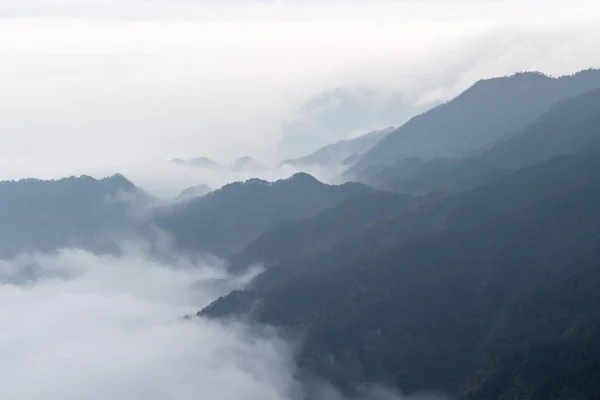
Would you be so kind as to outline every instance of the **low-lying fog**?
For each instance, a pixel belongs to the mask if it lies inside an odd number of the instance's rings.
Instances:
[[[54,254],[23,254],[13,259],[0,261],[0,377],[0,399],[69,400],[207,399],[224,400],[293,400],[307,398],[296,378],[292,351],[297,343],[288,343],[279,337],[276,330],[268,327],[252,328],[236,321],[221,322],[199,318],[186,319],[181,317],[196,312],[220,295],[247,284],[255,273],[237,277],[227,275],[217,260],[192,262],[182,257],[167,266],[134,249],[119,257],[96,255],[79,249],[64,249]],[[333,400],[344,397],[327,384],[312,385],[311,398]],[[382,388],[374,388],[359,397],[366,399],[394,399],[400,396]]]
[[[238,323],[223,323],[201,319],[185,320],[180,317],[197,311],[219,295],[244,284],[247,278],[237,278],[226,275],[220,267],[202,262],[193,264],[181,258],[173,265],[163,265],[136,251],[119,258],[96,255],[76,249],[66,249],[56,254],[25,254],[8,261],[0,261],[0,325],[3,331],[0,337],[0,399],[175,399],[282,399],[292,395],[294,389],[293,372],[289,349],[277,336],[266,330],[258,334]]]

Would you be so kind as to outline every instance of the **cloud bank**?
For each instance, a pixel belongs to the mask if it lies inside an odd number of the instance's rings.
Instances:
[[[265,330],[260,335],[237,323],[224,324],[200,319],[193,321],[181,320],[180,316],[196,311],[216,296],[244,283],[244,279],[229,278],[217,267],[180,260],[173,265],[163,265],[135,252],[119,258],[99,256],[72,248],[51,255],[43,254],[24,255],[9,261],[0,261],[0,320],[3,330],[0,340],[0,397],[14,399],[174,399],[286,399],[294,388],[292,363],[288,347],[276,336]]]
[[[217,321],[200,318],[186,319],[181,317],[195,312],[219,296],[246,285],[254,274],[235,277],[227,274],[216,260],[195,262],[180,257],[169,264],[156,261],[134,246],[122,257],[102,256],[78,249],[64,249],[53,254],[28,253],[9,260],[0,260],[0,323],[4,330],[0,338],[0,397],[18,400],[75,399],[106,400],[190,400],[194,399],[245,400],[399,400],[403,399],[420,400],[441,399],[433,395],[403,396],[397,392],[377,386],[358,391],[355,397],[349,399],[324,381],[314,381],[309,384],[298,381],[293,357],[296,344],[283,340],[274,328],[249,326],[237,321]]]
[[[277,1],[135,1],[7,0],[0,5],[0,85],[0,128],[4,134],[0,148],[1,180],[27,176],[54,177],[85,173],[94,175],[124,171],[123,164],[149,179],[156,174],[151,160],[205,156],[226,164],[241,156],[249,155],[269,164],[281,160],[277,146],[286,122],[309,100],[338,87],[368,89],[382,96],[400,92],[418,104],[447,100],[480,78],[536,69],[557,75],[600,65],[600,32],[596,22],[600,16],[600,6],[593,0],[556,1],[525,0],[485,1]]]

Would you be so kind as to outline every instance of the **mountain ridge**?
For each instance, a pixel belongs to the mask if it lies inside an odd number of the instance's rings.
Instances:
[[[600,388],[600,313],[597,307],[600,279],[600,121],[600,90],[593,90],[561,102],[520,135],[508,138],[488,150],[516,169],[482,181],[459,193],[437,195],[402,212],[395,210],[371,224],[351,224],[357,208],[343,209],[354,197],[321,213],[322,227],[308,219],[286,226],[274,225],[241,253],[241,264],[263,260],[267,268],[249,287],[220,298],[197,314],[218,318],[244,315],[248,320],[275,326],[292,335],[303,335],[304,344],[297,357],[302,374],[324,378],[347,391],[363,383],[379,383],[402,389],[406,394],[434,391],[469,400],[522,398],[526,400],[595,398]],[[324,237],[333,242],[319,249],[305,238],[336,226],[349,231],[347,236],[331,230]]]
[[[600,108],[600,88],[579,95],[561,100],[534,122],[519,133],[503,139],[479,155],[458,160],[442,159],[423,164],[403,176],[398,176],[386,182],[381,186],[390,189],[423,192],[438,190],[462,190],[492,178],[542,161],[561,154],[575,153],[594,145],[600,141],[599,122],[596,110]]]
[[[358,159],[361,155],[394,130],[393,126],[379,130],[373,131],[355,138],[340,140],[334,143],[327,145],[308,155],[293,159],[284,160],[280,165],[290,165],[297,168],[318,167],[334,167],[340,165],[351,165],[353,159]]]
[[[197,251],[199,250],[222,256],[226,256],[239,250],[270,226],[283,220],[307,217],[337,204],[350,196],[371,191],[370,187],[361,184],[351,183],[340,185],[326,185],[307,173],[297,173],[290,177],[271,182],[255,178],[240,182],[230,183],[205,195],[166,209],[156,218],[158,226],[173,235],[176,243],[184,249]]]
[[[173,164],[189,168],[208,169],[220,169],[221,165],[206,157],[195,157],[197,158],[184,159],[176,158],[169,161]]]
[[[141,222],[132,210],[133,207],[146,208],[157,200],[144,192],[120,173],[99,179],[87,175],[75,176],[52,180],[44,180],[32,178],[0,182],[0,255],[10,256],[26,249],[33,251],[49,251],[68,246],[78,246],[82,248],[106,251],[111,245],[109,237],[116,232],[130,232],[138,228]]]
[[[425,217],[432,231],[399,242],[392,240],[396,233],[379,228],[380,241],[389,243],[379,248],[358,238],[348,247],[364,246],[362,256],[355,254],[333,266],[331,257],[307,258],[300,262],[312,270],[286,280],[272,275],[288,273],[285,266],[266,273],[250,288],[218,300],[203,311],[201,315],[222,315],[253,310],[252,315],[260,321],[306,332],[307,340],[299,360],[302,366],[340,385],[365,381],[387,383],[411,393],[426,390],[437,390],[474,399],[485,398],[492,391],[507,391],[500,381],[492,381],[496,375],[503,376],[513,365],[509,355],[531,346],[551,341],[566,343],[561,333],[573,324],[581,311],[600,324],[600,314],[594,310],[594,285],[600,284],[600,274],[589,269],[599,256],[595,247],[586,246],[586,252],[569,261],[579,243],[596,243],[600,226],[599,179],[596,172],[600,165],[600,149],[586,154],[560,156],[504,177],[500,186],[493,182],[440,205],[431,205],[412,216],[398,218],[409,229]],[[439,213],[452,217],[444,220],[442,229],[437,228]],[[575,286],[564,282],[563,274],[577,280]],[[590,394],[587,384],[583,383],[575,389]],[[543,399],[543,385],[535,396],[526,399]],[[581,328],[571,334],[589,344],[580,334]],[[589,364],[583,372],[588,376],[595,372]],[[535,313],[541,308],[550,322]],[[543,183],[541,193],[531,182]],[[544,263],[549,263],[551,274],[545,274]],[[586,254],[594,259],[580,265]],[[533,321],[537,324],[534,331],[526,327]],[[492,371],[480,379],[475,376],[485,371]],[[539,279],[549,286],[535,285]],[[511,317],[507,320],[501,318],[506,312]],[[559,368],[551,363],[546,368]],[[505,341],[503,334],[513,338]]]
[[[517,132],[533,122],[560,100],[578,95],[600,87],[600,70],[590,69],[555,78],[541,73],[518,73],[510,76],[494,78],[479,81],[453,99],[411,119],[367,151],[357,163],[346,172],[346,176],[377,185],[377,175],[383,170],[397,164],[396,168],[404,168],[405,161],[414,158],[425,160],[440,158],[460,158],[477,154],[496,142]]]

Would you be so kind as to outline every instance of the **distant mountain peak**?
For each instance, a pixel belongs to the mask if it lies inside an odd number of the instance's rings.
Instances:
[[[258,178],[251,178],[244,181],[238,181],[229,183],[221,187],[220,189],[210,193],[212,195],[218,192],[226,192],[232,190],[236,190],[243,187],[254,186],[268,186],[272,183]]]
[[[133,188],[135,185],[121,173],[116,173],[112,175],[102,178],[101,181],[109,182],[116,185],[129,188]]]
[[[250,179],[249,179],[244,182],[245,184],[256,185],[270,185],[271,183],[265,180],[258,178],[252,178]]]
[[[195,158],[189,159],[184,159],[176,158],[171,160],[171,163],[174,164],[190,168],[214,169],[217,169],[221,167],[219,164],[210,159],[206,157],[199,157]]]
[[[133,183],[123,175],[119,173],[115,174],[98,179],[86,174],[76,176],[74,175],[57,179],[24,178],[18,180],[0,181],[3,184],[15,184],[15,185],[27,183],[32,184],[76,183],[94,183],[106,184],[116,188],[125,189],[129,190],[135,188],[135,184]]]
[[[257,171],[264,170],[266,167],[255,159],[249,156],[243,156],[234,161],[230,168],[231,170],[236,171]]]
[[[303,172],[298,172],[294,174],[287,180],[301,180],[299,179],[306,180],[310,180],[319,181],[311,175],[307,173]]]
[[[277,182],[283,183],[304,184],[314,184],[323,185],[323,183],[310,174],[303,172],[298,172],[286,179],[283,179]]]
[[[466,97],[474,93],[487,94],[489,90],[494,90],[501,87],[505,87],[517,85],[540,84],[557,79],[541,72],[535,71],[523,71],[511,75],[494,77],[482,79],[477,81],[457,97]]]
[[[285,121],[281,129],[281,136],[278,145],[280,153],[284,159],[294,159],[313,152],[326,145],[362,132],[368,132],[383,126],[402,124],[410,118],[430,108],[433,104],[418,104],[411,94],[400,91],[389,92],[366,87],[348,87],[333,89],[314,97],[301,106]]]
[[[412,166],[405,165],[404,161],[409,157],[416,157],[425,162],[435,159],[446,158],[462,158],[480,153],[499,141],[517,133],[534,122],[560,100],[576,96],[600,87],[600,70],[590,70],[589,71],[554,77],[538,72],[523,72],[509,76],[493,78],[479,81],[453,99],[411,119],[395,131],[388,135],[369,150],[345,173],[345,177],[377,185],[383,175],[407,176],[413,173]]]
[[[370,132],[353,138],[341,140],[323,147],[315,152],[300,158],[284,160],[281,165],[290,165],[297,168],[312,167],[333,167],[343,165],[347,166],[358,160],[360,156],[371,148],[382,139],[397,128],[390,126],[383,129]]]
[[[188,188],[182,191],[176,199],[179,200],[188,200],[192,198],[204,196],[213,190],[206,184],[199,184]]]
[[[591,68],[589,69],[580,71],[570,74],[558,76],[554,76],[540,71],[521,71],[510,75],[493,77],[479,80],[472,85],[470,89],[475,88],[484,87],[488,85],[499,83],[505,84],[510,82],[511,83],[520,85],[524,83],[542,83],[550,81],[556,81],[565,80],[571,78],[582,78],[586,76],[592,76],[597,75],[600,70]]]

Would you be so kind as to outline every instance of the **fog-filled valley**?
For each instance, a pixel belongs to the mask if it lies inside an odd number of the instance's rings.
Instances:
[[[337,1],[223,2],[10,0],[0,5],[0,83],[0,280],[0,399],[57,399],[440,400],[590,400],[600,398],[600,29],[600,7],[592,0],[556,1]]]

